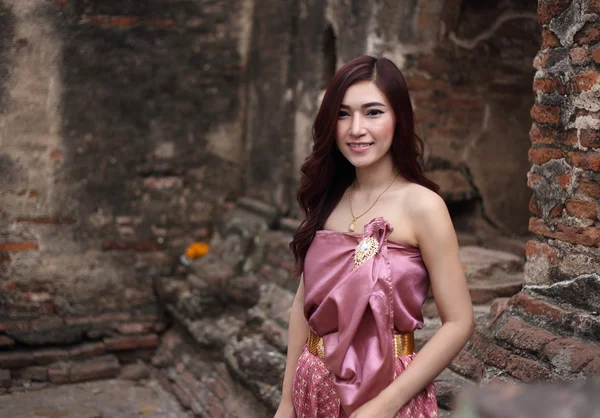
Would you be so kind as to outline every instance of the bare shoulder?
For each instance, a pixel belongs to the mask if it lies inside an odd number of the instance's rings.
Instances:
[[[405,201],[407,206],[406,208],[411,217],[414,222],[418,222],[433,218],[438,218],[441,216],[448,216],[448,210],[444,201],[440,195],[433,191],[421,185],[413,183],[406,187],[406,197]]]

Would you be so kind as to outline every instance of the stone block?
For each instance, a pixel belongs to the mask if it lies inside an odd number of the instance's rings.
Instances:
[[[18,378],[25,380],[29,380],[33,381],[44,382],[49,380],[48,368],[41,366],[32,366],[16,371],[15,374]]]
[[[510,355],[506,362],[505,368],[511,375],[520,380],[527,383],[537,381],[545,380],[551,377],[551,373],[549,369],[538,361],[526,358],[516,355]]]
[[[594,345],[585,343],[582,341],[572,338],[562,338],[549,343],[544,349],[544,354],[551,364],[561,372],[576,373],[580,371],[589,363],[593,360],[600,357],[600,348]]]
[[[53,348],[48,348],[46,349],[39,349],[33,351],[33,357],[36,364],[40,365],[44,365],[56,362],[67,360],[69,357],[69,352],[67,349]]]
[[[457,356],[453,361],[450,367],[452,370],[464,376],[477,382],[482,379],[485,366],[483,362],[477,358],[467,350],[463,349]]]
[[[30,351],[4,351],[0,353],[0,369],[9,369],[26,367],[31,365],[35,362],[33,353]]]
[[[48,376],[51,383],[56,384],[69,383],[70,368],[70,364],[65,362],[58,362],[60,363],[55,363],[49,366],[48,371]]]
[[[79,345],[68,350],[69,357],[74,359],[99,356],[105,353],[105,345],[101,342],[97,342],[93,343],[87,343]]]
[[[100,357],[73,363],[70,369],[70,381],[74,382],[98,379],[115,377],[119,374],[121,367],[116,357],[112,355],[108,355]]]
[[[515,317],[508,317],[507,321],[497,330],[495,337],[512,345],[513,347],[538,353],[550,342],[560,338],[543,329],[530,325]]]
[[[138,335],[108,338],[104,339],[103,343],[107,351],[133,350],[139,348],[152,348],[158,346],[158,336],[155,334],[148,334],[146,335]]]

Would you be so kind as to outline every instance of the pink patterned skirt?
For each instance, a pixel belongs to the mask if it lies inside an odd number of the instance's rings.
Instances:
[[[334,388],[332,379],[321,358],[310,353],[305,344],[297,365],[293,381],[293,403],[297,418],[348,418],[340,406],[340,402]],[[438,409],[434,386],[432,383],[412,399],[399,410],[395,418],[438,418]],[[397,357],[395,363],[396,376],[400,375],[408,366],[416,354]]]

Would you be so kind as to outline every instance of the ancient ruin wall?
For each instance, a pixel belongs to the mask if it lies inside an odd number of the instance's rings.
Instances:
[[[405,73],[416,113],[418,131],[426,143],[426,159],[428,174],[440,185],[459,229],[477,233],[482,239],[488,234],[524,235],[527,231],[528,210],[527,205],[532,192],[526,186],[528,135],[531,122],[528,113],[533,103],[531,83],[534,73],[531,63],[541,41],[535,11],[535,1],[482,2],[473,0],[445,1],[440,0],[349,2],[332,0],[328,2],[301,2],[291,72],[296,78],[290,89],[296,108],[294,174],[297,178],[301,163],[310,150],[311,126],[323,90],[337,66],[360,54],[384,55],[392,59]]]
[[[505,303],[506,309],[491,319],[487,325],[479,327],[471,341],[453,365],[454,369],[476,381],[488,381],[496,378],[529,382],[545,379],[577,379],[600,374],[600,262],[600,230],[598,221],[600,192],[600,81],[600,3],[590,0],[558,1],[539,1],[538,20],[542,26],[543,44],[533,63],[537,71],[534,79],[535,103],[530,111],[532,116],[529,182],[534,194],[530,204],[532,215],[528,228],[536,237],[528,242],[524,290]]]
[[[171,273],[182,250],[192,241],[207,238],[215,214],[240,191],[242,166],[242,119],[246,92],[241,87],[246,63],[249,35],[247,1],[208,1],[57,1],[1,0],[0,5],[0,309],[0,347],[15,349],[1,354],[0,369],[40,365],[82,354],[91,355],[154,347],[165,324],[152,285],[152,277]],[[44,357],[36,347],[56,345],[69,347]],[[55,381],[69,380],[68,372],[56,374]],[[114,373],[116,364],[110,356],[107,367]],[[78,346],[90,342],[85,351]]]

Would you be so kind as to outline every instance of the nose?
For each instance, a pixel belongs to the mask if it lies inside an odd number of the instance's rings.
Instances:
[[[351,131],[350,130],[351,135],[358,137],[362,136],[365,133],[363,120],[362,115],[358,114],[355,113],[352,118]]]

